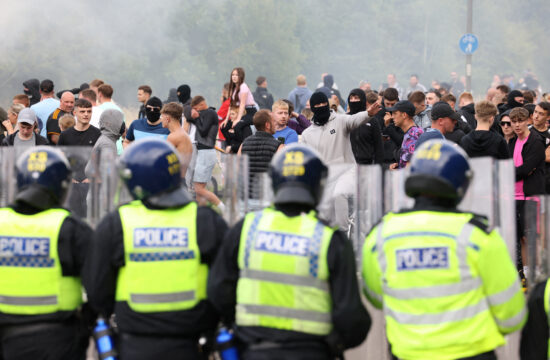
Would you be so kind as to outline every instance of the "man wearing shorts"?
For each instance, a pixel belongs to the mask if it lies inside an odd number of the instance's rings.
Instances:
[[[214,148],[218,130],[218,117],[216,112],[208,107],[205,98],[199,95],[194,97],[191,102],[192,111],[189,122],[195,125],[196,129],[196,133],[195,137],[197,149],[197,155],[194,174],[193,181],[197,202],[200,204],[205,202],[209,202],[216,206],[223,212],[225,206],[215,194],[206,189],[206,183],[210,180],[213,169],[216,163],[216,151]]]

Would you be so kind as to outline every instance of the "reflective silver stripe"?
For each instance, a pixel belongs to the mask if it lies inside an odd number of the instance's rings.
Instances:
[[[467,247],[472,232],[474,228],[474,226],[468,223],[464,225],[464,226],[459,234],[456,239],[456,253],[459,263],[459,267],[460,279],[463,281],[471,278],[470,268],[467,262]]]
[[[524,306],[520,312],[511,318],[510,318],[506,320],[501,320],[497,318],[495,318],[495,320],[498,326],[502,328],[512,328],[518,325],[522,322],[526,315],[526,311],[527,311],[526,307]]]
[[[328,282],[317,278],[310,277],[291,274],[287,274],[264,271],[246,268],[241,270],[240,278],[246,278],[254,280],[267,281],[291,285],[302,286],[314,287],[323,291],[328,292],[329,288]]]
[[[399,289],[391,288],[384,284],[383,289],[384,294],[403,300],[422,298],[436,298],[461,294],[470,291],[475,290],[481,287],[482,283],[481,278],[473,278],[471,279],[465,280],[458,283],[423,287],[414,287]]]
[[[149,304],[156,303],[164,303],[184,301],[195,300],[195,291],[186,291],[184,292],[167,293],[157,294],[130,294],[130,298],[132,302],[137,303]]]
[[[384,222],[381,222],[378,227],[376,242],[377,252],[378,250],[378,260],[381,271],[384,277],[386,270],[386,257],[384,249],[384,240],[382,235]]]
[[[294,309],[282,307],[259,305],[239,304],[238,307],[242,307],[245,312],[249,314],[260,315],[289,318],[300,320],[319,322],[326,323],[331,323],[331,314],[314,311]]]
[[[365,282],[363,282],[363,287],[368,296],[374,299],[380,303],[383,303],[383,297],[372,290],[367,286]]]
[[[0,303],[7,305],[20,305],[29,306],[33,305],[37,306],[46,305],[58,305],[57,296],[8,296],[0,295]]]
[[[401,324],[420,325],[433,325],[469,319],[488,309],[485,299],[484,297],[476,304],[465,308],[437,313],[412,314],[395,311],[385,305],[384,310],[385,314],[393,318]]]
[[[521,291],[519,284],[519,283],[516,279],[510,287],[505,290],[493,295],[489,296],[487,296],[488,301],[491,306],[496,306],[504,303],[508,301],[513,297],[519,292]]]

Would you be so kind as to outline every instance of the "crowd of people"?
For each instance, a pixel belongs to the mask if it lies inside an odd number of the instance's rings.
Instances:
[[[329,165],[378,164],[389,170],[401,169],[407,166],[416,147],[431,139],[447,139],[461,146],[471,158],[489,156],[495,159],[513,159],[516,170],[515,196],[518,210],[518,239],[524,238],[523,202],[550,191],[550,109],[549,94],[542,92],[540,85],[531,73],[515,83],[511,75],[495,76],[483,99],[479,95],[477,103],[472,93],[465,91],[465,79],[452,71],[449,82],[432,81],[431,88],[421,84],[418,75],[412,73],[407,87],[399,84],[394,74],[388,74],[387,80],[375,91],[368,81],[361,81],[358,88],[351,90],[345,101],[331,74],[322,74],[322,80],[312,92],[303,74],[296,77],[296,87],[290,91],[286,99],[275,100],[268,90],[267,79],[261,75],[256,80],[257,89],[253,92],[245,81],[245,70],[238,67],[231,71],[228,82],[223,86],[220,104],[215,108],[202,95],[191,96],[191,86],[184,84],[171,90],[168,99],[162,101],[147,84],[137,87],[137,97],[140,107],[135,120],[126,119],[122,110],[113,99],[114,88],[98,78],[69,91],[55,91],[53,81],[32,79],[23,83],[23,94],[15,95],[7,112],[2,111],[0,141],[3,146],[13,146],[18,154],[31,146],[47,144],[61,146],[87,146],[119,154],[134,141],[150,137],[164,139],[177,148],[185,166],[180,170],[186,184],[201,204],[209,203],[224,211],[225,205],[219,197],[207,188],[217,161],[217,152],[232,154],[247,154],[250,164],[250,183],[253,188],[275,153],[283,147],[296,142],[307,144],[318,151]],[[72,181],[83,192],[74,204],[79,214],[85,214],[85,197],[93,167],[87,164]],[[336,193],[349,191],[350,172],[333,182]],[[346,218],[334,223],[344,229],[348,226]],[[326,216],[338,216],[336,209]],[[249,194],[253,198],[258,191],[253,189]]]
[[[309,358],[331,359],[360,344],[366,337],[372,322],[359,294],[354,250],[346,235],[317,212],[325,191],[334,194],[351,190],[348,164],[378,164],[389,171],[410,168],[404,191],[416,202],[410,211],[387,214],[365,239],[361,263],[362,283],[367,300],[385,312],[390,350],[396,358],[496,359],[494,349],[504,343],[504,335],[524,327],[527,317],[524,295],[513,263],[498,232],[486,226],[484,217],[456,210],[468,188],[471,170],[467,157],[489,157],[514,161],[518,224],[518,271],[524,276],[525,203],[549,191],[550,102],[539,89],[510,89],[509,84],[492,84],[484,99],[475,100],[455,73],[451,82],[424,87],[413,74],[406,90],[391,73],[382,89],[372,90],[365,80],[344,99],[329,73],[314,91],[309,90],[304,75],[299,75],[287,99],[275,100],[267,90],[267,78],[258,76],[255,93],[246,85],[244,69],[235,67],[223,88],[220,108],[210,107],[203,95],[192,96],[189,85],[180,85],[164,103],[147,84],[138,87],[139,114],[130,122],[113,99],[114,87],[97,79],[72,90],[55,93],[52,80],[24,82],[24,95],[16,95],[5,119],[2,145],[14,147],[21,160],[16,163],[17,193],[13,204],[1,209],[4,232],[0,239],[0,359],[30,359],[46,353],[48,358],[71,359],[83,358],[93,319],[103,317],[117,323],[117,347],[122,359],[181,358],[204,359],[208,344],[198,347],[199,336],[210,338],[220,322],[233,328],[237,338],[235,345],[245,359]],[[105,215],[95,230],[61,207],[71,183],[75,196],[74,215],[83,216],[93,165],[90,161],[73,164],[55,146],[83,146],[119,155],[119,175],[134,200]],[[247,154],[252,185],[264,172],[270,175],[274,194],[273,206],[249,213],[230,228],[218,213],[203,203],[224,212],[224,201],[207,188],[219,153]],[[530,315],[525,332],[534,334],[521,345],[524,359],[547,352],[548,324]],[[534,314],[548,314],[549,289],[538,287]],[[343,166],[343,173],[331,182],[329,168]],[[90,307],[81,306],[84,287]],[[116,356],[109,350],[100,357]]]

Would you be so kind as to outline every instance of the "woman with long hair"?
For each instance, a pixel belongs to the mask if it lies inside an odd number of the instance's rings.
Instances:
[[[255,102],[252,93],[246,83],[244,82],[245,78],[245,73],[243,69],[239,67],[237,67],[232,70],[230,80],[229,90],[230,102],[230,107],[238,107],[239,110],[236,118],[232,121],[234,129],[237,126],[251,126],[253,116],[256,112]],[[226,123],[229,117],[229,113],[226,117]]]

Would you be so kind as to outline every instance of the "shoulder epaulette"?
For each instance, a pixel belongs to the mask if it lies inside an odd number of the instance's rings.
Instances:
[[[488,219],[486,216],[478,214],[471,214],[473,215],[471,219],[469,220],[469,224],[471,224],[479,228],[485,232],[486,234],[490,234],[493,230],[489,223]]]

